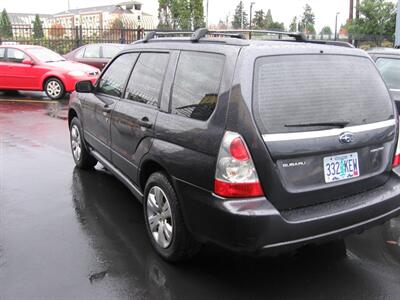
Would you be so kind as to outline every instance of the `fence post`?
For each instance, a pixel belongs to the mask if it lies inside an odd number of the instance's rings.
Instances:
[[[125,30],[123,27],[121,30],[120,44],[125,44],[126,41],[125,36]]]
[[[82,25],[79,25],[79,47],[82,46],[83,42],[83,32]]]
[[[74,33],[75,40],[75,44],[76,48],[78,48],[80,44],[79,39],[79,27],[77,26],[75,26],[75,35]]]

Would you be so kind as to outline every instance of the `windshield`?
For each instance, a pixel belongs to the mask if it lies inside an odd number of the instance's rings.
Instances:
[[[36,57],[38,59],[43,62],[52,62],[65,61],[65,60],[62,56],[55,52],[51,50],[44,48],[31,48],[27,50],[29,51],[29,53]]]
[[[257,123],[264,133],[279,133],[321,130],[366,124],[387,120],[394,117],[393,106],[389,94],[381,77],[373,64],[368,58],[356,56],[334,55],[295,55],[262,57],[256,60],[253,99],[253,109]]]

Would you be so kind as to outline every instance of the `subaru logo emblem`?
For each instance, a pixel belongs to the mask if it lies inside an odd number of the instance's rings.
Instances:
[[[353,133],[349,132],[345,132],[341,134],[340,133],[339,139],[340,143],[345,144],[349,144],[353,142],[354,141],[354,137]]]

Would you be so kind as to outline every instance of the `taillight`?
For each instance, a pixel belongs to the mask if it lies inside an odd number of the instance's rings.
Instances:
[[[243,138],[238,133],[227,131],[224,136],[221,144],[217,161],[214,188],[215,194],[227,198],[259,197],[263,195],[263,191],[256,172],[253,161]]]
[[[394,168],[400,165],[400,134],[399,132],[398,142],[397,140],[397,145],[394,157],[393,159],[392,168]]]

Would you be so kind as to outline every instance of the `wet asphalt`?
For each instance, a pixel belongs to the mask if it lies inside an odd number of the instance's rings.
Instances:
[[[141,206],[128,189],[99,165],[92,171],[82,171],[75,168],[70,152],[67,122],[67,100],[56,102],[46,100],[41,94],[27,93],[16,95],[5,95],[0,93],[0,299],[239,299],[400,299],[400,218],[396,218],[381,226],[358,235],[351,236],[342,243],[334,243],[324,246],[305,248],[298,252],[277,257],[254,258],[233,254],[208,245],[194,260],[179,265],[170,265],[159,258],[152,250],[146,235]]]

